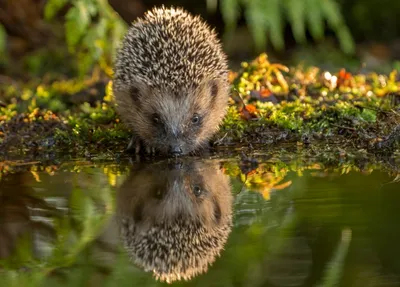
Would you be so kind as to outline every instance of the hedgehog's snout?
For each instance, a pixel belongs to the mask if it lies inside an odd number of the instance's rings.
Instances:
[[[170,149],[169,150],[171,155],[177,157],[177,156],[181,156],[183,153],[182,147],[179,145],[170,145]]]
[[[187,145],[186,141],[182,138],[182,133],[178,134],[180,135],[171,134],[167,139],[163,140],[166,141],[167,152],[170,156],[174,157],[178,157],[183,155],[187,153]]]

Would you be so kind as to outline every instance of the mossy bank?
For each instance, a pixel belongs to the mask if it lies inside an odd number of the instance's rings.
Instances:
[[[213,151],[222,152],[257,150],[261,151],[282,150],[305,150],[311,155],[322,155],[327,151],[335,153],[339,156],[354,154],[362,154],[395,157],[399,156],[400,118],[400,82],[396,69],[388,75],[371,74],[351,74],[344,70],[336,71],[323,71],[315,67],[308,68],[296,67],[289,68],[276,63],[270,63],[266,54],[262,54],[252,62],[243,63],[241,71],[229,73],[232,90],[229,110],[220,130],[213,140]],[[124,156],[124,150],[129,140],[130,132],[119,119],[113,107],[112,82],[110,72],[106,73],[95,70],[91,76],[85,79],[32,79],[26,82],[2,79],[0,87],[0,156],[1,160],[92,157],[108,159]]]

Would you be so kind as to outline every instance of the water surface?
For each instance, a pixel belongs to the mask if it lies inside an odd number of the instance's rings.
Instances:
[[[0,181],[0,286],[155,286],[171,282],[178,285],[201,286],[400,286],[400,234],[398,230],[400,193],[400,185],[397,174],[377,165],[354,166],[348,165],[329,167],[317,162],[268,160],[247,162],[231,159],[206,160],[186,159],[187,160],[152,163],[96,163],[75,161],[57,166],[34,164],[18,168],[3,169]]]

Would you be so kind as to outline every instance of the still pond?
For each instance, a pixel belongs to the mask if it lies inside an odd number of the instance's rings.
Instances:
[[[399,175],[382,166],[369,164],[327,166],[316,161],[293,160],[285,161],[270,157],[246,162],[229,158],[172,160],[153,163],[121,162],[96,163],[79,160],[58,165],[26,164],[3,167],[0,182],[0,286],[155,286],[168,284],[198,286],[400,286],[400,186]]]

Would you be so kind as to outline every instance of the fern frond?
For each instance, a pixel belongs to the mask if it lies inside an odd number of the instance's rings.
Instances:
[[[240,12],[239,4],[239,0],[221,0],[221,13],[226,26],[227,30],[231,32],[232,31],[236,28],[236,25],[239,18],[239,10]]]
[[[283,30],[283,25],[281,0],[264,0],[265,5],[262,10],[267,12],[265,16],[267,21],[270,33],[271,42],[275,49],[280,50],[284,49]]]
[[[346,26],[341,26],[337,33],[336,33],[342,50],[346,53],[350,54],[354,53],[355,47],[354,41],[350,33],[350,32]]]
[[[324,24],[323,17],[321,9],[321,0],[304,0],[306,5],[306,18],[308,23],[308,27],[312,36],[315,40],[320,40],[323,38],[324,34]]]
[[[249,1],[245,11],[244,10],[244,15],[250,31],[254,40],[256,50],[260,50],[264,48],[266,44],[267,34],[269,26],[266,17],[264,9],[260,9],[260,3],[262,1]]]
[[[346,53],[354,53],[354,42],[351,36],[350,32],[344,22],[339,6],[336,1],[332,0],[324,0],[321,8],[326,20],[327,20],[328,26],[334,30],[337,36],[342,49]]]
[[[285,6],[285,10],[288,16],[289,23],[290,23],[294,38],[295,38],[296,42],[300,43],[304,43],[306,39],[305,34],[305,3],[304,1],[294,0],[287,0],[283,2]]]
[[[3,55],[5,54],[6,46],[6,41],[7,35],[3,25],[1,23],[0,26],[0,54]]]

